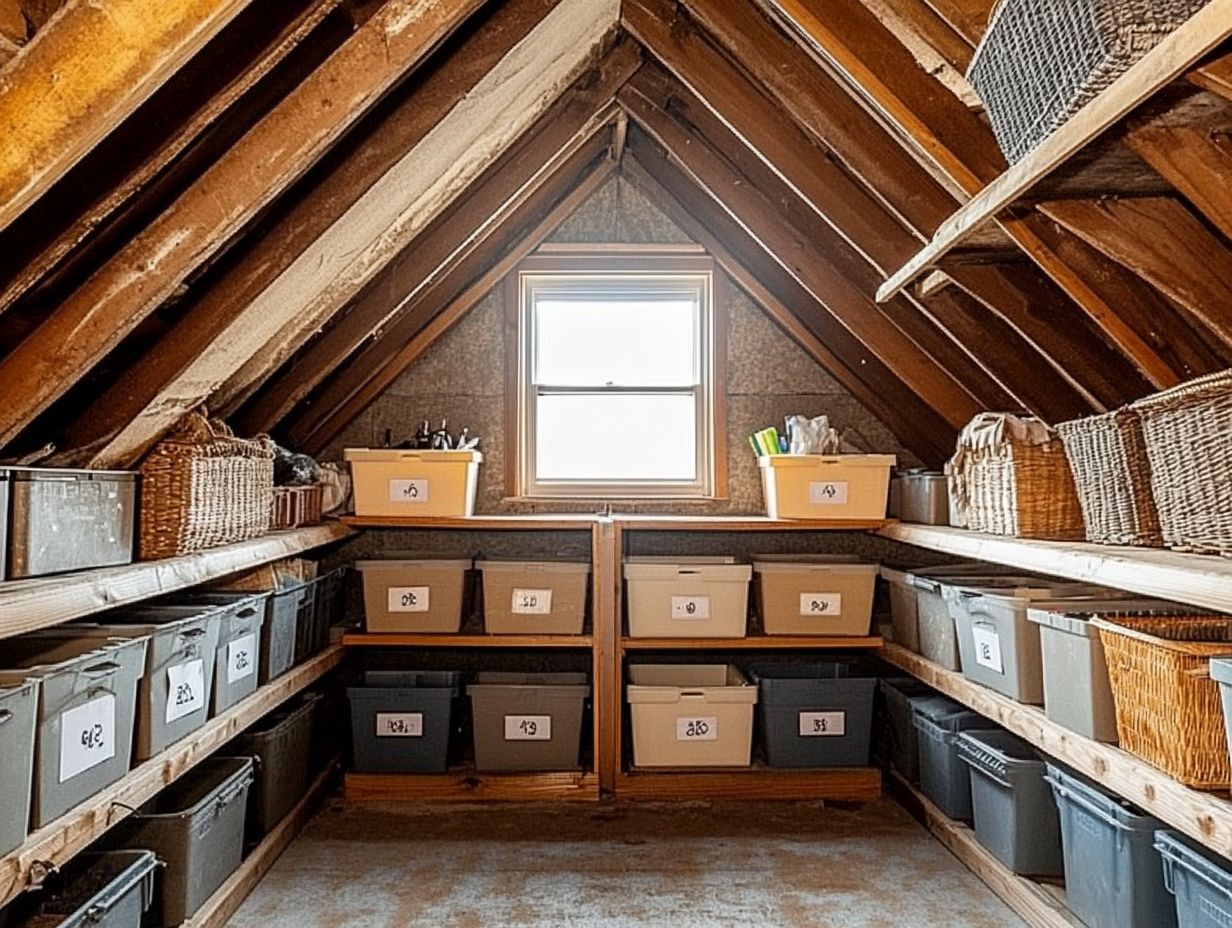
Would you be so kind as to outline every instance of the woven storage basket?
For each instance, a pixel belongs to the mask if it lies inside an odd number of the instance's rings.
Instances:
[[[1018,537],[1060,540],[1082,540],[1085,536],[1082,512],[1063,446],[1054,432],[1038,420],[1003,414],[984,413],[976,417],[960,434],[957,453],[950,463],[950,489],[956,496],[956,504],[967,510],[967,527],[971,530]]]
[[[1232,777],[1218,684],[1208,676],[1210,658],[1232,653],[1232,617],[1179,615],[1142,617],[1099,616],[1090,620],[1098,629],[1105,650],[1115,705],[1120,746],[1186,785],[1202,789],[1227,789]]]
[[[1101,544],[1162,546],[1163,539],[1151,485],[1151,473],[1139,415],[1130,408],[1060,424],[1057,430],[1063,442],[1083,513],[1087,540]]]
[[[318,484],[309,486],[287,487],[274,487],[273,494],[271,529],[287,529],[299,526],[316,524],[322,520],[323,486]]]
[[[269,530],[272,504],[274,444],[266,438],[246,440],[236,438],[224,424],[210,421],[203,415],[193,412],[175,434],[156,445],[142,464],[139,553],[142,559],[170,557],[260,536]]]
[[[1141,417],[1143,436],[1150,465],[1152,488],[1160,519],[1163,543],[1181,550],[1232,555],[1232,370],[1203,377],[1134,403],[1130,408]]]
[[[985,105],[1000,147],[1011,162],[1019,161],[1204,5],[1208,0],[1002,0],[993,14],[984,38],[975,52],[967,77]]]

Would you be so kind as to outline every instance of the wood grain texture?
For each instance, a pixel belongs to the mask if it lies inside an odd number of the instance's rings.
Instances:
[[[874,768],[841,768],[801,771],[752,767],[717,770],[662,770],[640,769],[619,775],[616,784],[616,796],[621,799],[655,801],[694,800],[782,800],[791,801],[824,800],[859,802],[874,802],[882,797],[881,772]]]
[[[927,0],[930,6],[941,16],[973,46],[977,46],[981,40],[987,27],[995,3],[994,0]]]
[[[349,648],[552,648],[592,648],[593,638],[589,635],[508,635],[486,634],[481,635],[384,633],[348,633],[342,637],[342,646]]]
[[[1177,189],[1228,239],[1232,239],[1232,140],[1226,132],[1217,132],[1191,127],[1161,127],[1130,131],[1125,142]]]
[[[622,640],[623,650],[666,651],[681,651],[692,650],[715,651],[802,650],[810,651],[879,648],[885,643],[882,637],[877,635],[847,637],[763,635],[752,635],[742,638],[635,638],[626,636]]]
[[[590,772],[500,773],[461,771],[444,774],[375,774],[347,773],[345,777],[345,797],[348,802],[441,801],[475,802],[492,801],[560,801],[597,802],[600,798],[598,774]]]

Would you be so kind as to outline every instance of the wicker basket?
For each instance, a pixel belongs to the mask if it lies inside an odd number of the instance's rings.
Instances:
[[[154,559],[184,554],[263,535],[270,527],[272,501],[274,445],[267,439],[244,440],[236,438],[224,424],[207,420],[206,416],[193,412],[176,433],[158,444],[142,463],[139,554],[142,559]]]
[[[1161,546],[1163,541],[1158,514],[1151,488],[1151,473],[1139,415],[1130,408],[1057,425],[1057,430],[1062,439],[1082,509],[1087,541],[1116,545]]]
[[[323,485],[317,484],[308,486],[288,487],[274,487],[273,494],[271,526],[274,529],[288,529],[300,526],[317,524],[322,521]]]
[[[1227,789],[1232,775],[1218,683],[1209,678],[1209,659],[1232,652],[1232,617],[1179,615],[1142,617],[1095,616],[1091,621],[1098,629],[1106,654],[1121,747],[1188,786],[1201,789]]]
[[[993,14],[984,37],[975,53],[967,77],[984,103],[1000,147],[1011,162],[1019,161],[1209,1],[1199,0],[1002,0]]]
[[[1038,420],[1001,414],[984,413],[976,417],[960,434],[957,453],[950,463],[950,490],[956,497],[956,505],[966,509],[968,529],[1001,535],[1056,540],[1082,540],[1085,536],[1082,512],[1062,444],[1054,432]]]
[[[1232,370],[1203,377],[1136,402],[1130,408],[1141,417],[1144,441],[1150,465],[1152,488],[1160,519],[1163,543],[1180,550],[1232,555],[1232,375]]]

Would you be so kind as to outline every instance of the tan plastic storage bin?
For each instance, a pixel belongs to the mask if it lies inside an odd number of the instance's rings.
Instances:
[[[754,706],[758,700],[758,691],[733,665],[630,665],[627,698],[630,705],[633,734],[633,764],[639,767],[746,767],[750,765]]]
[[[590,563],[557,561],[478,561],[475,566],[482,572],[485,631],[491,634],[545,634],[576,635],[582,633],[586,608],[587,582],[590,571]]]
[[[896,463],[894,455],[774,455],[758,458],[768,517],[781,519],[844,520],[880,520],[886,518],[890,474]]]
[[[366,629],[370,632],[417,633],[457,633],[461,628],[466,576],[472,564],[469,559],[453,560],[368,560],[356,562],[355,567],[360,572],[363,582]]]
[[[862,563],[848,557],[794,556],[790,557],[760,557],[754,560],[753,569],[758,578],[758,601],[763,631],[770,635],[867,636],[870,631],[878,565]]]
[[[385,449],[345,449],[344,458],[350,463],[353,477],[355,513],[360,516],[437,517],[466,517],[472,515],[476,497],[478,470],[483,458],[481,453],[473,451],[440,451]]]
[[[707,637],[740,638],[746,635],[749,585],[753,568],[746,564],[736,564],[732,558],[700,557],[631,557],[625,560],[624,573],[627,585],[629,632],[632,637]]]

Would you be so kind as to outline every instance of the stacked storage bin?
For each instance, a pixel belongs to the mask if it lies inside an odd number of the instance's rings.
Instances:
[[[749,679],[757,685],[763,749],[769,766],[788,768],[859,767],[869,764],[872,735],[873,705],[877,679],[851,663],[829,662],[802,664],[754,664],[748,668]]]
[[[1176,924],[1181,928],[1219,928],[1232,922],[1232,869],[1226,861],[1216,859],[1198,850],[1187,840],[1174,831],[1162,830],[1156,833],[1155,846],[1163,858],[1165,885],[1175,898]]]
[[[168,605],[211,610],[217,610],[219,625],[211,710],[211,717],[222,713],[256,690],[263,659],[264,626],[268,612],[268,594],[196,592],[176,595],[168,600]]]
[[[745,636],[747,627],[748,591],[753,569],[748,564],[737,564],[733,558],[717,557],[632,557],[625,560],[624,575],[626,580],[629,632],[630,636],[659,638],[686,637],[740,638]]]
[[[936,697],[936,693],[929,687],[912,677],[881,678],[879,684],[884,700],[886,724],[889,742],[889,759],[892,767],[912,784],[918,785],[920,781],[920,753],[918,735],[914,721],[915,707],[925,700]]]
[[[586,675],[581,673],[518,673],[482,672],[466,687],[472,708],[474,752],[477,769],[488,771],[542,771],[575,770],[580,767],[581,736],[584,710],[591,691]]]
[[[972,818],[971,779],[958,753],[958,740],[963,731],[987,727],[989,723],[979,715],[942,696],[918,700],[914,705],[914,723],[918,733],[920,781],[922,791],[948,818],[969,823]]]
[[[366,627],[369,632],[406,633],[457,633],[461,628],[465,598],[466,582],[472,563],[469,559],[428,560],[422,559],[359,560],[355,565],[363,580]]]
[[[629,667],[627,698],[631,708],[634,764],[641,767],[748,767],[751,762],[753,707],[758,702],[758,688],[752,685],[737,668],[727,665],[657,665],[643,664]]]
[[[355,769],[360,772],[443,772],[447,768],[449,747],[462,677],[460,672],[426,671],[366,671],[357,684],[347,688],[350,705]]]
[[[253,781],[249,792],[245,831],[250,844],[258,842],[284,819],[306,793],[311,773],[310,753],[314,716],[320,698],[314,694],[305,694],[301,699],[268,715],[234,741],[232,749],[236,754],[254,757]]]
[[[581,635],[584,625],[590,564],[585,562],[547,561],[508,561],[487,560],[476,562],[476,568],[482,573],[484,628],[488,634],[534,634]]]
[[[768,635],[806,635],[848,637],[865,637],[870,633],[875,585],[878,569],[876,564],[860,563],[855,556],[759,556],[754,560],[753,570],[758,582],[758,608],[763,630]]]
[[[14,928],[26,925],[39,928],[139,928],[153,898],[159,862],[153,852],[142,850],[90,853],[79,855],[65,866],[61,880],[55,881],[56,888],[46,885],[13,903],[10,909],[0,913],[0,924]]]
[[[0,857],[23,844],[29,824],[35,752],[35,738],[39,691],[38,680],[25,680],[11,683],[0,682],[0,781],[8,785],[0,794]]]

